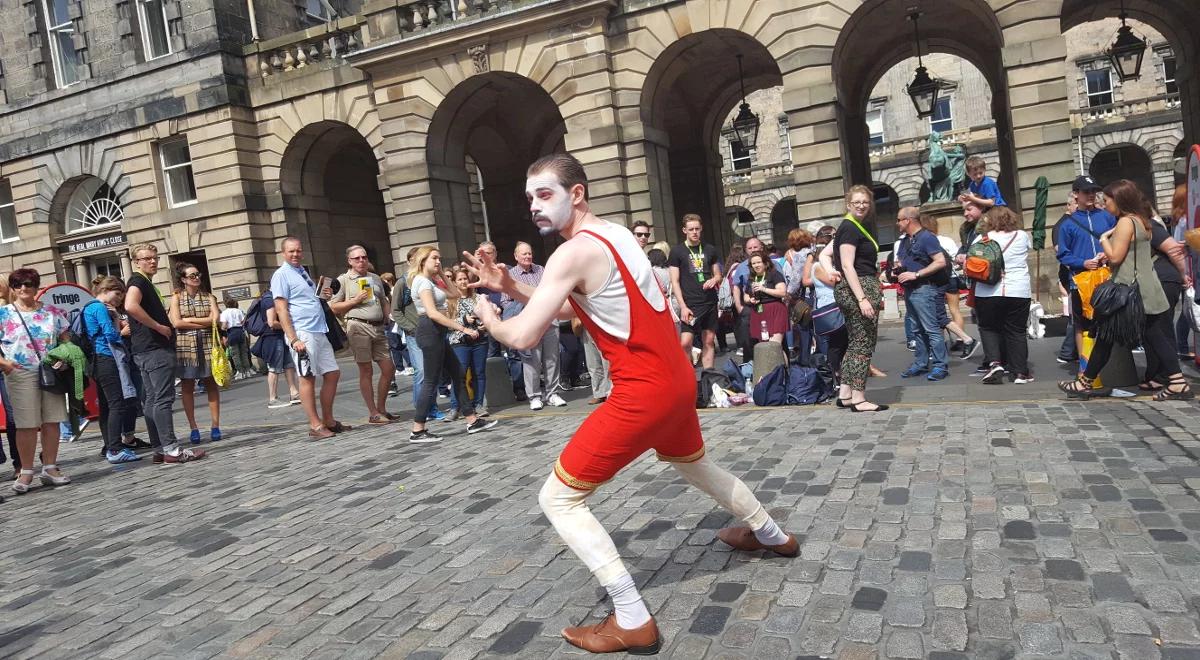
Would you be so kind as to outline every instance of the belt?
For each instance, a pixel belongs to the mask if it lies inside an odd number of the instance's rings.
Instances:
[[[349,317],[348,316],[347,320],[374,326],[384,326],[386,321],[371,321]]]

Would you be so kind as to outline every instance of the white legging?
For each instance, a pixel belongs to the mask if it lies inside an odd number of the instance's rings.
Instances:
[[[594,491],[573,489],[563,483],[552,473],[539,493],[539,503],[545,515],[569,547],[586,565],[602,586],[610,585],[628,573],[611,538],[586,505],[586,500]],[[753,530],[760,530],[770,519],[766,510],[743,482],[705,457],[693,462],[671,464],[691,484],[711,496],[722,507],[742,520]]]

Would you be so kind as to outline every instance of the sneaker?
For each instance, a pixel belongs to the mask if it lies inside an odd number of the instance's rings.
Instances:
[[[537,411],[543,409],[544,405],[541,397],[534,397],[530,399],[530,409],[533,411]]]
[[[115,452],[108,452],[105,457],[108,462],[112,464],[116,464],[140,460],[139,456],[129,449],[122,449],[121,451]]]
[[[446,414],[443,415],[443,421],[450,422],[457,421],[461,416],[459,410],[455,409]]]
[[[472,434],[488,430],[494,427],[498,424],[498,420],[486,420],[478,417],[475,421],[467,426],[467,433]]]
[[[991,365],[981,365],[971,372],[971,376],[975,377],[979,377],[983,376],[987,374],[991,371]]]
[[[481,418],[490,416],[490,412],[488,411],[486,407],[480,406],[476,408],[476,415]]]
[[[548,397],[547,402],[550,405],[556,407],[565,407],[568,403],[557,394],[553,394]]]
[[[965,360],[970,358],[978,349],[980,342],[977,340],[971,338],[970,342],[964,342],[963,346],[960,353],[960,358]]]
[[[411,432],[409,438],[409,443],[429,443],[441,441],[442,438],[426,429],[427,430],[415,431]]]
[[[1034,377],[1030,374],[1018,374],[1013,380],[1014,384],[1025,384],[1030,383],[1034,381]]]
[[[438,408],[434,407],[429,415],[428,414],[428,419],[439,421],[448,421],[447,416],[443,411]]]
[[[207,454],[201,449],[181,449],[174,454],[168,453],[163,454],[162,462],[168,464],[183,463],[204,458]]]
[[[288,407],[292,405],[289,401],[284,401],[277,399],[272,399],[268,401],[267,406],[268,409],[275,409],[284,408]]]
[[[1002,384],[1004,381],[1004,370],[1002,366],[997,363],[992,365],[982,379],[983,384]]]
[[[954,341],[949,347],[948,350],[951,352],[956,352],[962,350],[965,344],[963,340],[959,339]]]
[[[201,439],[201,435],[199,429],[191,429],[189,437],[189,441],[193,444],[200,444],[202,440]]]
[[[298,395],[289,398],[289,405],[301,405],[302,401]]]
[[[911,352],[916,352],[916,341],[906,341],[906,349]]]
[[[1062,357],[1056,357],[1056,362],[1059,364],[1067,364],[1072,361]]]
[[[939,368],[932,370],[926,377],[928,381],[938,381],[943,380],[947,378],[949,374],[947,370]]]
[[[910,367],[901,373],[900,377],[905,379],[915,377],[924,374],[929,370],[921,368]]]

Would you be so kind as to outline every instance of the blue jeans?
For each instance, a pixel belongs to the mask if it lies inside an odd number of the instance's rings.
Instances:
[[[916,323],[915,319],[911,313],[906,313],[904,323],[905,336],[906,342],[917,342],[916,327]],[[906,298],[906,310],[907,308],[907,296]]]
[[[941,288],[925,284],[907,292],[905,297],[908,317],[913,319],[916,348],[914,360],[910,369],[917,370],[924,370],[928,364],[933,370],[948,370],[948,354],[944,336],[938,324],[937,305],[945,305],[944,295]]]
[[[461,376],[465,387],[467,383],[467,371],[470,370],[472,375],[472,385],[474,393],[472,399],[475,410],[483,406],[486,387],[486,362],[489,351],[489,344],[485,340],[469,345],[459,344],[451,346],[462,371]],[[455,389],[451,387],[451,409],[455,411],[459,408]]]
[[[419,395],[424,378],[423,361],[422,353],[415,338],[410,336],[405,343],[409,362],[414,370],[412,384],[412,396],[414,409],[417,408]]]
[[[390,356],[394,364],[395,370],[404,370],[407,360],[407,353],[405,349],[405,343],[400,334],[389,331],[385,331],[385,335],[388,343]]]

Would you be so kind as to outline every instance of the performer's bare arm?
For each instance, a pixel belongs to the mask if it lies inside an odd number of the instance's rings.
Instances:
[[[527,304],[535,291],[540,289],[549,275],[549,263],[547,263],[547,269],[543,274],[542,284],[537,287],[530,286],[513,278],[508,269],[503,264],[495,263],[484,253],[478,251],[473,254],[463,251],[464,264],[477,276],[478,280],[470,285],[472,289],[483,288],[500,293],[523,304]],[[575,317],[573,308],[563,298],[557,318],[561,320],[569,320]]]
[[[500,343],[517,350],[527,350],[537,345],[551,322],[570,318],[575,315],[567,300],[570,293],[575,290],[589,291],[599,287],[608,276],[609,262],[601,248],[591,241],[571,240],[559,247],[547,262],[541,282],[528,297],[524,309],[514,317],[501,321],[491,305],[481,300],[476,309],[487,331]],[[473,285],[496,290],[480,276],[480,282]],[[468,260],[469,268],[476,267]]]

